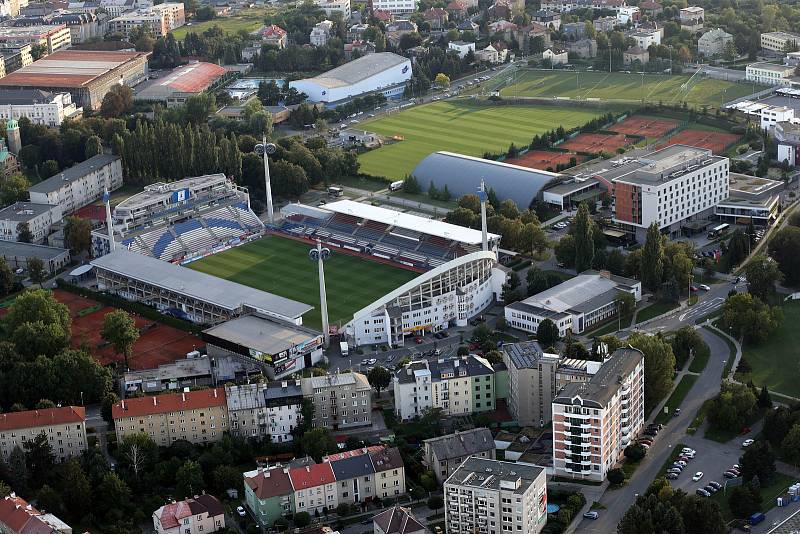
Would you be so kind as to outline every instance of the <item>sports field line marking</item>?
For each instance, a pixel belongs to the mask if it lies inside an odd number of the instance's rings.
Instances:
[[[593,91],[610,76],[610,73],[606,73],[604,77],[595,84],[591,89],[587,90],[586,94],[585,94],[584,98],[588,98],[592,91]]]
[[[649,93],[645,96],[645,100],[647,100],[653,93],[655,91],[660,87],[660,85],[667,81],[667,78],[665,78],[657,83]]]

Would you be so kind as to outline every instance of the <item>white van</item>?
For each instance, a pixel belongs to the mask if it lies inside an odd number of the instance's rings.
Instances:
[[[342,356],[348,356],[349,354],[349,348],[348,343],[343,341],[344,342],[340,342],[339,347],[340,345],[340,352]]]

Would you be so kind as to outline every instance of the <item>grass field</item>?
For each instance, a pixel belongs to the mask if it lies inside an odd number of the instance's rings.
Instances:
[[[662,302],[658,301],[640,310],[636,317],[637,324],[657,317],[679,307],[679,303]]]
[[[674,415],[674,410],[680,407],[687,394],[699,377],[696,375],[688,374],[684,375],[668,399],[665,405],[669,410],[669,413],[664,413],[663,409],[658,413],[655,419],[655,423],[667,423]]]
[[[176,40],[182,40],[189,31],[199,34],[211,27],[218,26],[226,33],[235,33],[241,30],[252,32],[264,25],[264,19],[267,14],[274,10],[261,7],[242,10],[239,14],[228,17],[221,17],[208,21],[191,23],[191,25],[185,25],[171,32]]]
[[[489,106],[447,101],[419,106],[368,122],[362,123],[362,128],[387,136],[402,136],[405,140],[360,155],[362,173],[402,180],[423,158],[436,151],[450,151],[479,157],[486,151],[505,151],[511,142],[521,145],[528,145],[532,136],[555,128],[560,125],[567,129],[582,125],[601,113],[595,110],[544,106]]]
[[[304,316],[304,325],[314,328],[322,328],[319,301],[317,266],[308,259],[309,245],[276,236],[268,236],[249,244],[234,248],[189,264],[190,268],[311,305],[316,307]],[[331,258],[325,263],[326,284],[330,324],[343,324],[352,319],[353,313],[406,282],[416,277],[416,273],[344,254],[333,249]]]
[[[515,81],[503,76],[499,76],[495,86],[503,86],[500,90],[501,96],[554,97],[591,98],[626,101],[641,101],[643,97],[649,102],[659,102],[677,104],[684,102],[693,106],[718,106],[722,103],[751,94],[753,90],[753,84],[743,84],[707,78],[695,79],[687,91],[680,88],[689,80],[690,76],[649,75],[594,72],[567,72],[521,71],[516,76]],[[756,91],[764,88],[756,86]]]
[[[785,494],[790,485],[797,481],[794,478],[777,471],[770,479],[768,483],[761,483],[760,491],[762,498],[761,511],[765,512],[775,507],[776,499],[780,495]],[[741,514],[734,514],[728,504],[729,492],[733,489],[731,488],[726,492],[721,491],[712,495],[709,499],[718,503],[720,507],[725,520],[729,521],[737,517],[741,517]]]
[[[797,379],[800,368],[800,352],[797,348],[800,344],[800,331],[797,327],[800,322],[800,302],[790,301],[782,306],[784,317],[782,323],[769,337],[765,342],[757,346],[744,346],[743,355],[752,368],[752,372],[744,378],[752,380],[759,387],[767,385],[770,391],[800,398],[800,383]]]

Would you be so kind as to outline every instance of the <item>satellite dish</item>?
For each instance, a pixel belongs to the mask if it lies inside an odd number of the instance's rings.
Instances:
[[[255,151],[258,155],[262,156],[266,153],[268,155],[273,155],[276,151],[276,145],[273,143],[268,143],[264,144],[260,143],[255,146]]]

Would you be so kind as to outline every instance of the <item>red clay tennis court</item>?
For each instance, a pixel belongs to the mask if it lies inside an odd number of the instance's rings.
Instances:
[[[716,155],[722,154],[730,145],[738,141],[742,137],[739,135],[714,131],[696,130],[689,129],[681,131],[670,137],[666,143],[661,146],[668,146],[677,144],[681,144],[709,149]]]
[[[628,138],[623,134],[618,134],[582,133],[577,136],[559,145],[559,148],[577,152],[598,153],[602,151],[613,152],[620,148],[632,143],[632,139]]]
[[[140,337],[134,346],[133,355],[129,360],[130,369],[136,370],[153,368],[159,365],[184,358],[187,353],[205,344],[200,338],[172,327],[132,314],[140,331]],[[123,361],[122,357],[116,355],[112,347],[105,344],[100,335],[105,315],[115,309],[87,298],[60,290],[54,290],[54,297],[68,307],[72,318],[72,344],[75,348],[85,344],[97,360],[104,365]]]
[[[571,158],[575,158],[578,164],[589,159],[585,156],[570,153],[541,150],[532,150],[517,158],[509,159],[505,161],[507,163],[529,168],[544,170],[552,169],[554,172],[558,164],[569,164]]]
[[[630,135],[637,135],[649,138],[657,138],[662,137],[679,125],[677,121],[662,119],[655,119],[637,116],[631,116],[607,130]]]

